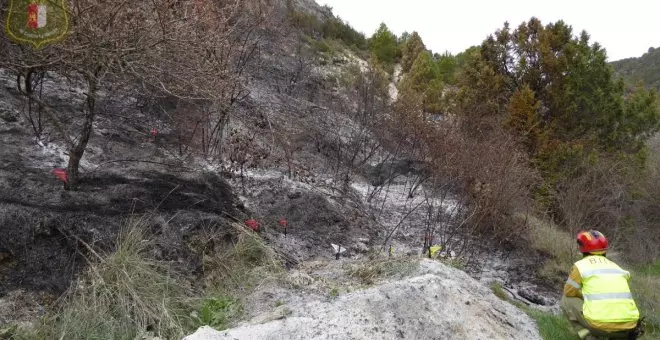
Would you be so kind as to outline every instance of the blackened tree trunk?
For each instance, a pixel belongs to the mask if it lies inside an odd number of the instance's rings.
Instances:
[[[86,104],[85,120],[78,139],[73,142],[69,149],[69,159],[67,167],[68,177],[68,182],[65,186],[65,189],[70,190],[74,190],[77,188],[79,180],[79,170],[80,162],[83,156],[93,129],[93,124],[96,114],[95,108],[97,92],[97,80],[96,76],[90,75],[87,80],[88,84],[88,90]]]

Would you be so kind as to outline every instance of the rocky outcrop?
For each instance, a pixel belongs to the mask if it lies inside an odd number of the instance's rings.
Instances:
[[[412,278],[385,283],[371,288],[346,294],[329,301],[308,301],[293,305],[287,305],[287,313],[283,313],[278,309],[271,313],[277,317],[260,316],[239,327],[219,332],[205,326],[183,340],[266,339],[526,339],[540,339],[535,323],[524,313],[510,304],[495,297],[490,290],[463,272],[432,260],[422,260],[419,271]]]

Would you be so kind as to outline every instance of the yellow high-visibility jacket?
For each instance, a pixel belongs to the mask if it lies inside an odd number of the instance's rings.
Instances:
[[[622,269],[615,263],[603,256],[597,255],[585,256],[582,260],[576,262],[573,267],[564,287],[564,295],[568,297],[578,297],[584,300],[583,309],[584,318],[596,329],[608,332],[615,332],[635,328],[639,318],[639,312],[633,299],[629,287],[630,273]]]

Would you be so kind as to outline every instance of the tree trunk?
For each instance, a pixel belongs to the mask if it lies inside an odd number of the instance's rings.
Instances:
[[[64,188],[67,190],[75,190],[77,186],[79,178],[79,167],[80,161],[82,157],[82,153],[79,153],[74,151],[70,151],[69,155],[69,159],[67,167],[68,182],[66,182]]]
[[[228,108],[227,111],[222,114],[224,114],[214,128],[214,134],[208,137],[213,140],[213,147],[212,151],[214,159],[219,159],[221,163],[223,160],[222,140],[224,139],[225,131],[230,122],[230,113]]]
[[[90,77],[88,80],[88,92],[87,96],[85,120],[78,139],[75,142],[69,151],[69,159],[67,168],[68,176],[68,182],[65,186],[65,190],[76,190],[79,180],[79,166],[93,129],[93,124],[96,113],[95,107],[97,86],[95,77]]]

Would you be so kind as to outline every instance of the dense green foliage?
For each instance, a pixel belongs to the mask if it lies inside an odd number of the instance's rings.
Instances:
[[[382,22],[379,28],[369,40],[370,52],[376,56],[377,61],[387,66],[391,66],[395,63],[399,50],[396,35],[390,31],[388,27]]]
[[[426,51],[426,48],[421,38],[417,32],[412,32],[402,43],[402,58],[401,63],[403,72],[409,72],[417,58],[422,52]]]
[[[449,53],[439,54],[435,53],[434,56],[435,68],[437,77],[445,83],[453,84],[455,80],[455,75],[460,67],[460,61],[459,56],[453,56]]]
[[[335,39],[340,40],[350,47],[354,47],[360,50],[366,50],[367,46],[367,41],[363,33],[358,32],[340,18],[332,17],[325,21],[322,28],[324,38],[329,39]]]
[[[625,91],[623,81],[617,78],[607,60],[605,50],[597,43],[592,43],[585,31],[575,37],[571,27],[561,21],[544,25],[537,19],[533,18],[513,29],[507,24],[484,41],[478,49],[471,49],[461,56],[462,64],[452,108],[462,117],[461,121],[466,131],[484,136],[484,122],[488,121],[491,130],[500,122],[527,152],[532,167],[541,175],[533,186],[534,196],[540,208],[550,213],[558,223],[572,230],[586,227],[601,228],[611,235],[621,236],[633,245],[639,259],[645,257],[643,249],[652,249],[652,241],[642,246],[634,240],[634,233],[653,229],[656,214],[651,209],[641,212],[642,207],[655,205],[655,195],[644,187],[653,182],[646,171],[645,162],[648,156],[647,142],[658,130],[660,121],[656,93],[639,87],[631,93]]]
[[[544,26],[533,17],[529,22],[521,24],[517,29],[511,30],[507,25],[483,42],[479,55],[469,61],[463,82],[468,107],[475,102],[487,103],[477,114],[498,115],[509,115],[513,130],[529,144],[534,140],[533,151],[542,152],[549,147],[549,142],[588,144],[595,148],[634,151],[639,150],[648,136],[657,130],[659,117],[654,105],[655,98],[653,93],[638,89],[630,99],[624,100],[623,83],[615,78],[611,69],[607,63],[604,49],[597,43],[590,44],[588,35],[583,31],[579,37],[573,36],[571,27],[561,21]]]
[[[455,115],[464,135],[474,143],[492,144],[512,137],[518,148],[509,148],[513,152],[522,151],[526,159],[527,168],[520,171],[534,173],[525,190],[530,197],[562,227],[571,230],[587,226],[600,229],[616,238],[622,237],[621,246],[633,245],[637,233],[652,232],[660,217],[656,210],[659,196],[653,193],[653,173],[648,171],[647,161],[656,158],[647,142],[659,130],[660,116],[655,92],[643,88],[627,89],[608,62],[605,50],[585,32],[575,34],[570,26],[561,21],[544,25],[535,17],[515,28],[506,25],[477,46],[473,46],[458,55],[431,53],[417,32],[404,32],[399,38],[383,23],[365,43],[372,58],[370,62],[393,75],[396,63],[400,63],[402,74],[398,84],[398,97],[392,109],[407,123],[415,127],[408,139],[416,140],[431,149],[438,147],[432,139],[434,128],[425,124],[445,113]],[[653,237],[647,237],[627,255],[641,261],[654,258]],[[315,29],[326,37],[336,37],[340,31],[344,45],[353,40],[350,29],[322,28]],[[321,50],[330,50],[329,40],[315,38]],[[304,19],[299,21],[302,28],[307,25]],[[510,211],[501,216],[511,216]]]
[[[400,85],[403,93],[411,90],[423,96],[424,111],[432,113],[442,113],[443,109],[442,100],[442,94],[445,82],[446,71],[446,65],[438,63],[429,51],[422,51],[417,57],[411,67],[410,71],[404,75],[403,79]],[[445,66],[444,69],[438,66]]]
[[[471,46],[464,51],[459,53],[454,57],[456,64],[459,69],[463,67],[467,62],[470,58],[470,56],[474,53],[478,53],[480,50],[480,46]]]
[[[623,83],[616,79],[606,60],[605,52],[598,43],[590,44],[588,35],[583,31],[579,37],[573,36],[571,27],[561,21],[544,26],[534,17],[529,22],[521,24],[517,29],[511,30],[508,24],[484,41],[478,53],[472,52],[464,70],[459,99],[463,113],[476,116],[493,115],[505,116],[509,127],[527,147],[531,155],[542,161],[549,171],[563,171],[563,165],[590,150],[634,152],[640,151],[648,137],[658,130],[659,115],[655,105],[655,93],[638,88],[629,98],[624,99]]]
[[[638,58],[628,58],[612,62],[611,64],[614,68],[617,75],[621,76],[631,87],[635,87],[641,83],[644,87],[660,90],[660,48],[656,48],[650,47],[648,52]]]
[[[404,33],[399,41],[402,56],[401,63],[401,68],[403,73],[403,77],[399,87],[403,95],[414,94],[422,96],[424,111],[430,113],[439,114],[445,112],[445,107],[443,99],[443,93],[447,84],[453,84],[455,80],[455,75],[459,67],[459,62],[457,58],[448,53],[440,54],[436,53],[432,55],[431,51],[427,50],[421,38],[416,31],[410,34]]]

